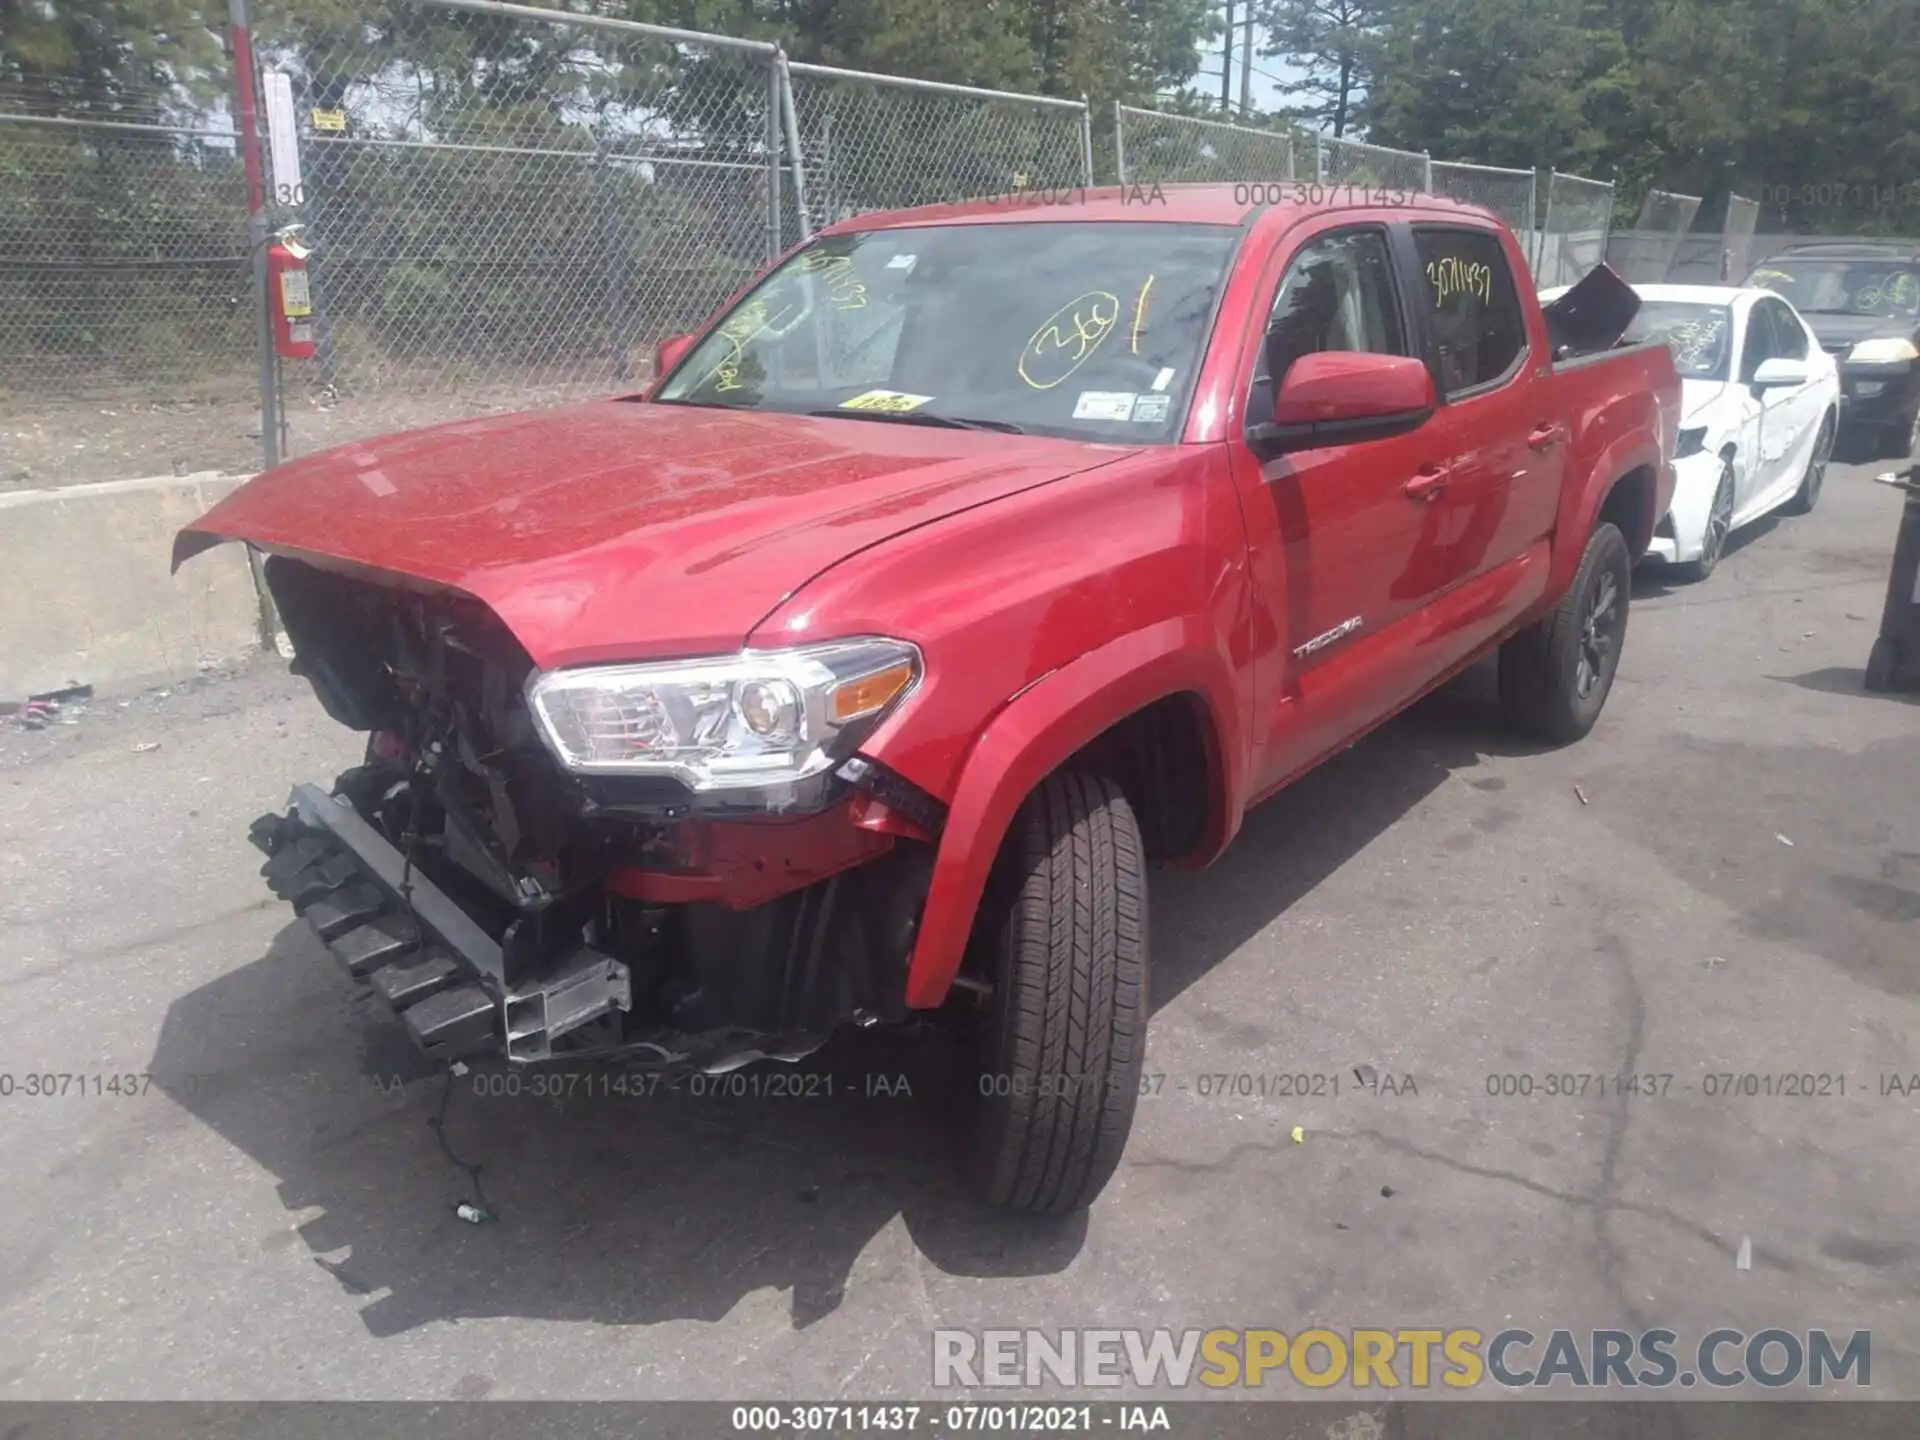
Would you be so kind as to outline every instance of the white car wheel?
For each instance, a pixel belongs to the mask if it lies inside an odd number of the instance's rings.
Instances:
[[[1731,459],[1724,461],[1704,530],[1701,549],[1697,558],[1680,568],[1690,582],[1703,581],[1713,572],[1722,556],[1731,533],[1734,507],[1735,473]]]

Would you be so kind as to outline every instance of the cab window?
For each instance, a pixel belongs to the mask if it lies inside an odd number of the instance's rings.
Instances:
[[[1276,384],[1302,355],[1330,351],[1410,355],[1400,311],[1386,234],[1377,228],[1331,232],[1308,242],[1291,261],[1277,289],[1256,368],[1248,416],[1257,422],[1270,417]]]
[[[1524,309],[1499,236],[1486,231],[1422,227],[1415,230],[1416,251],[1424,282],[1420,306],[1426,311],[1437,354],[1439,390],[1450,399],[1504,380],[1515,371],[1527,344]]]

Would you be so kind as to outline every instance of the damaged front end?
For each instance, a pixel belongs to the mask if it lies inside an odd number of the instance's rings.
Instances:
[[[798,1060],[843,1024],[905,1019],[904,980],[943,813],[939,803],[855,750],[917,680],[917,651],[893,641],[866,641],[657,665],[592,666],[541,673],[495,614],[463,593],[341,572],[275,554],[264,569],[296,656],[294,663],[331,717],[370,736],[365,760],[331,787],[296,786],[287,811],[254,822],[269,887],[301,913],[342,966],[386,1000],[426,1052],[450,1059],[494,1050],[517,1062],[614,1056],[675,1068],[722,1071],[762,1058]]]

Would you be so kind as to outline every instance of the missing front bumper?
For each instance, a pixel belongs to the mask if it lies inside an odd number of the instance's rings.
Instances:
[[[543,976],[509,986],[501,945],[344,800],[306,784],[293,789],[288,814],[262,816],[252,827],[252,841],[269,856],[261,872],[275,894],[290,902],[353,978],[365,982],[393,1009],[415,1041],[430,1055],[451,1059],[495,1049],[520,1062],[551,1060],[557,1040],[632,1003],[630,974],[624,963],[582,945]]]

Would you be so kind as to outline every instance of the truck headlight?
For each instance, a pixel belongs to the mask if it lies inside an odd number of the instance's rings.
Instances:
[[[541,738],[564,767],[578,774],[668,775],[701,792],[744,789],[805,779],[831,767],[912,688],[922,672],[918,647],[898,640],[870,638],[685,661],[583,667],[533,674],[525,692]]]
[[[1856,343],[1847,354],[1846,361],[1862,363],[1900,363],[1920,358],[1920,351],[1910,339],[1899,337],[1869,338]]]
[[[1706,425],[1696,427],[1682,428],[1677,432],[1675,458],[1679,460],[1704,451],[1707,432]]]

